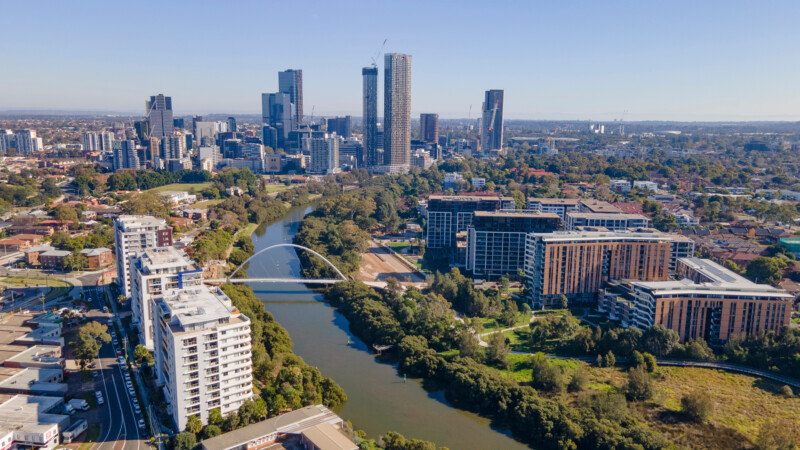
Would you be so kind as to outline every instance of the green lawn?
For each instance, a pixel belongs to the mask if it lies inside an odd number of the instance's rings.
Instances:
[[[281,184],[279,185],[266,185],[266,192],[271,193],[275,192],[279,192],[290,188],[291,186]]]
[[[496,318],[492,317],[483,317],[479,318],[483,325],[484,331],[482,332],[490,332],[494,330],[504,329],[506,328],[511,328],[505,324],[501,324]],[[518,312],[516,323],[512,326],[519,326],[528,324],[530,320],[531,316],[522,312]]]
[[[193,205],[192,204],[192,208],[199,209],[206,209],[211,207],[222,202],[224,200],[220,199],[215,199],[211,200],[206,200],[198,202]]]
[[[257,224],[248,223],[246,226],[236,233],[235,237],[237,237],[241,235],[248,236],[252,235],[255,230],[258,226]]]
[[[0,278],[0,282],[13,286],[18,286],[22,287],[29,286],[43,286],[51,288],[49,292],[45,294],[44,301],[47,302],[61,297],[68,294],[72,288],[72,284],[61,279],[44,277],[32,277],[16,276],[14,277],[8,277]]]
[[[188,191],[193,188],[198,192],[213,185],[211,182],[205,182],[203,183],[178,183],[170,184],[162,186],[148,190],[148,192],[178,191]]]
[[[386,245],[396,251],[403,248],[409,247],[411,246],[411,242],[387,242]]]

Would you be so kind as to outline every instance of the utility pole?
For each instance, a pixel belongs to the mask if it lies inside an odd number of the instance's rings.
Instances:
[[[126,360],[128,359],[128,355],[127,348],[128,339],[127,336],[123,336],[122,339],[123,349],[125,354]]]

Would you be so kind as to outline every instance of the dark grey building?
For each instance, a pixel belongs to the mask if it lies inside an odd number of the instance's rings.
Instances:
[[[290,69],[279,73],[279,93],[289,94],[289,100],[294,106],[294,114],[293,121],[295,129],[301,126],[303,122],[303,93],[302,70]]]
[[[407,171],[410,167],[410,152],[411,92],[411,55],[395,53],[386,53],[384,57],[385,67],[384,76],[384,162],[387,171],[394,173]]]
[[[420,140],[424,142],[438,144],[439,137],[438,120],[438,114],[426,113],[420,114]]]
[[[120,141],[113,141],[113,164],[114,170],[125,169],[141,169],[138,151],[135,140],[122,140]]]
[[[485,98],[482,109],[481,136],[481,150],[484,154],[488,154],[492,151],[501,151],[503,147],[503,104],[504,90],[490,90],[485,92]]]
[[[331,133],[335,132],[336,134],[345,138],[350,138],[352,135],[352,117],[348,115],[344,117],[338,117],[327,119],[327,131]]]
[[[231,132],[237,132],[237,125],[236,118],[231,116],[227,118],[228,131]]]
[[[297,129],[295,122],[296,115],[294,111],[294,105],[291,101],[289,94],[279,93],[262,94],[262,116],[263,124],[266,124],[277,130],[277,147],[284,148],[289,133]]]
[[[382,164],[378,157],[378,146],[380,145],[378,139],[377,119],[378,91],[378,71],[377,67],[366,67],[362,69],[363,85],[363,141],[365,160],[365,167],[374,167]]]
[[[173,114],[171,97],[167,97],[162,94],[150,97],[150,100],[146,102],[146,115],[149,125],[149,136],[160,138],[171,135],[173,131]]]
[[[262,128],[262,141],[264,146],[270,147],[274,150],[277,150],[278,146],[278,135],[276,129],[268,125],[264,125]]]

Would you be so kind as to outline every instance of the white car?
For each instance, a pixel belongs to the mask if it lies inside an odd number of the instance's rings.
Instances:
[[[131,397],[135,397],[135,390],[134,392],[133,388],[129,388],[128,390],[129,394]]]
[[[128,381],[127,380],[126,385],[129,388],[127,389],[132,389],[133,387],[132,382]]]
[[[141,412],[141,410],[138,404],[134,404],[134,411],[138,414],[142,413]]]
[[[138,422],[138,424],[139,428],[144,429],[145,427],[145,423],[143,419],[139,419]]]

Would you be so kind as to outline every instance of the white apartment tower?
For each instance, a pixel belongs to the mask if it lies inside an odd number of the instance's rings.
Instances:
[[[130,257],[131,300],[133,316],[133,323],[138,327],[140,342],[149,350],[153,351],[153,305],[162,297],[164,292],[171,289],[178,289],[202,285],[202,269],[183,252],[170,246],[161,248],[150,248]]]
[[[172,246],[172,230],[163,219],[150,216],[142,216],[124,215],[117,218],[114,224],[115,252],[117,263],[117,277],[122,291],[126,297],[131,297],[130,262],[129,258],[147,249]]]
[[[189,416],[198,416],[203,424],[207,424],[210,410],[219,409],[223,416],[239,409],[242,404],[253,397],[250,322],[244,314],[239,313],[221,289],[201,285],[182,289],[167,290],[155,305],[154,329],[155,347],[155,369],[158,385],[163,386],[165,397],[169,403],[169,410],[178,429],[185,429]]]
[[[310,139],[311,160],[309,172],[320,174],[332,174],[338,171],[339,163],[339,136],[326,134],[323,138],[314,138]]]

